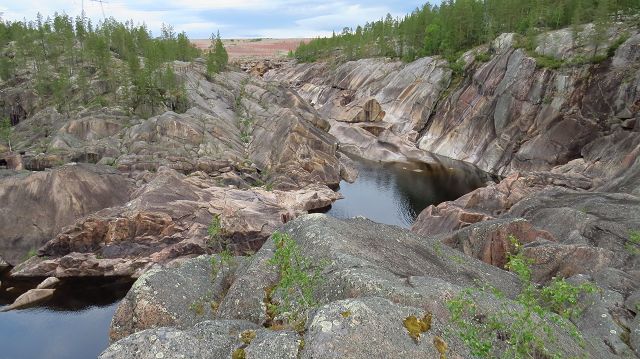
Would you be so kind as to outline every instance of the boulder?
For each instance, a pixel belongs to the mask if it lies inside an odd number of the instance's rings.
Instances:
[[[35,250],[57,235],[62,228],[89,214],[108,207],[120,205],[128,201],[133,185],[129,180],[110,167],[79,164],[63,166],[50,171],[0,178],[0,202],[4,205],[0,206],[0,227],[3,233],[0,243],[0,250],[5,260],[14,265],[18,264],[30,250]]]
[[[285,359],[295,359],[299,358],[299,349],[305,345],[301,336],[297,333],[287,330],[277,331],[261,329],[256,332],[256,336],[244,350],[247,358],[264,359],[278,358]]]
[[[245,257],[233,257],[230,263],[223,262],[220,256],[202,256],[186,261],[177,267],[163,270],[157,269],[151,269],[138,278],[126,296],[119,304],[112,321],[109,336],[112,342],[142,330],[166,326],[181,328],[191,327],[200,322],[213,319],[221,300],[233,281],[237,271],[244,265]]]
[[[549,186],[553,186],[578,190],[591,188],[593,185],[591,180],[581,175],[553,173],[549,172],[533,172],[531,173],[515,173],[508,176],[498,183],[477,189],[465,195],[454,201],[442,203],[436,206],[430,206],[421,212],[411,228],[416,233],[423,235],[435,235],[449,232],[463,228],[472,224],[501,217],[512,207],[523,199],[531,196]]]
[[[420,318],[424,316],[424,310],[419,308],[404,306],[379,297],[365,297],[334,302],[319,308],[311,320],[305,338],[305,345],[300,357],[305,359],[310,358],[389,358],[393,357],[404,358],[414,357],[435,358],[442,357],[435,344],[436,337],[442,339],[445,327],[439,319],[434,319],[430,325],[430,329],[421,335],[418,341],[414,340],[403,325],[403,320],[411,315]],[[469,357],[469,352],[463,348],[447,344],[450,348],[443,352],[448,358],[458,358]]]
[[[468,289],[476,288],[476,307],[483,313],[496,313],[502,310],[522,310],[510,298],[516,298],[520,285],[515,275],[467,256],[443,245],[435,238],[420,237],[400,228],[378,224],[365,219],[340,220],[320,214],[301,216],[286,224],[282,230],[295,241],[301,254],[321,270],[322,280],[314,295],[321,306],[306,312],[307,318],[304,331],[299,334],[286,330],[279,333],[277,324],[266,330],[262,325],[272,325],[267,306],[273,298],[268,291],[279,281],[276,269],[269,261],[275,250],[274,242],[268,241],[251,260],[245,271],[239,272],[219,307],[216,319],[199,323],[189,328],[150,328],[114,342],[100,358],[125,357],[134,353],[141,358],[150,358],[170,350],[174,356],[201,357],[205,347],[209,356],[225,357],[234,352],[236,356],[322,358],[411,356],[440,357],[440,353],[452,358],[471,358],[469,350],[458,335],[450,334],[457,328],[451,321],[446,302]],[[576,342],[567,331],[548,322],[557,340],[544,344],[566,356],[585,355],[601,358],[613,357],[604,342],[589,334],[582,345]],[[490,286],[503,292],[505,297],[495,297],[492,292],[479,290],[479,286]],[[181,293],[185,293],[200,280],[185,280]],[[420,333],[415,333],[411,326],[411,319],[421,318]],[[168,300],[187,306],[182,294]],[[209,278],[210,274],[204,270],[196,276]],[[188,318],[187,314],[176,311],[176,315]],[[162,279],[162,273],[158,272],[151,275]],[[173,290],[173,280],[165,284]],[[165,285],[163,281],[157,281],[156,287]],[[147,297],[152,298],[154,292],[148,291]]]
[[[336,121],[353,123],[372,122],[379,122],[384,119],[385,113],[378,102],[375,98],[369,98],[361,101],[356,104],[351,104],[349,109],[342,113],[337,119]]]
[[[310,210],[327,207],[340,196],[324,185],[310,185],[302,189],[285,191],[256,188],[245,190],[220,187],[216,179],[204,174],[186,176],[168,168],[161,168],[150,181],[131,194],[132,200],[121,206],[111,207],[84,217],[67,227],[43,246],[38,252],[41,257],[27,261],[13,269],[12,276],[43,276],[69,277],[80,276],[128,276],[137,277],[154,263],[166,263],[176,258],[198,255],[220,250],[222,242],[237,253],[256,251],[274,230],[291,219]],[[215,214],[220,220],[220,235],[215,241],[209,238],[208,229]]]
[[[487,263],[503,269],[508,260],[508,254],[513,253],[515,246],[513,240],[520,244],[525,245],[540,239],[544,240],[555,241],[555,238],[548,232],[537,229],[530,223],[523,219],[500,219],[485,221],[473,224],[449,235],[445,235],[441,238],[443,243],[464,253],[469,256],[477,258]]]
[[[50,289],[55,287],[60,283],[60,279],[59,279],[55,277],[49,277],[37,285],[36,289]]]
[[[114,343],[97,358],[104,359],[137,358],[141,359],[184,358],[204,359],[213,358],[230,358],[234,350],[242,345],[240,334],[246,330],[256,330],[260,328],[251,322],[234,320],[215,320],[202,322],[187,330],[167,327],[145,330],[122,339]]]
[[[7,306],[2,308],[0,311],[4,312],[14,310],[22,309],[36,305],[46,301],[52,297],[55,293],[55,289],[31,289],[18,297],[13,303]]]

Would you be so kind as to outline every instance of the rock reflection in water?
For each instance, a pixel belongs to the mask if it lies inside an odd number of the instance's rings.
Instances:
[[[131,280],[107,280],[93,279],[91,280],[80,280],[63,283],[58,289],[52,300],[37,308],[0,313],[0,359],[29,359],[38,358],[61,359],[77,359],[94,358],[108,346],[108,333],[111,319],[121,298],[125,295],[131,284]],[[10,283],[4,276],[2,285],[13,286],[21,291],[26,290],[33,285],[29,281]],[[0,307],[10,303],[19,293],[12,295],[0,290]]]
[[[339,218],[349,218],[357,216],[363,216],[377,222],[399,226],[407,228],[414,222],[418,214],[429,205],[436,204],[455,199],[482,186],[491,179],[490,175],[462,162],[445,159],[441,159],[441,163],[435,164],[418,163],[402,164],[382,164],[361,160],[357,161],[359,176],[355,183],[351,184],[343,181],[339,190],[345,198],[334,203],[327,213]]]

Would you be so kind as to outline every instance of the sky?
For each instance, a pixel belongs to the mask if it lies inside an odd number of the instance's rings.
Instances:
[[[85,14],[95,22],[107,15],[122,21],[131,19],[138,23],[144,22],[156,36],[163,23],[171,24],[177,32],[185,31],[192,39],[209,38],[210,34],[219,30],[223,38],[266,38],[313,37],[330,35],[332,31],[340,32],[345,26],[354,27],[365,22],[379,19],[389,13],[395,17],[403,16],[425,3],[425,0],[232,0],[179,0],[175,1],[161,0],[106,0],[102,3],[94,0],[0,0],[0,12],[4,20],[33,20],[39,11],[45,18],[57,11],[74,16],[79,15],[84,4]]]

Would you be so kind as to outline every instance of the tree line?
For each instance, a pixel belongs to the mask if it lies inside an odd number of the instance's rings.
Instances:
[[[445,0],[439,6],[427,4],[401,19],[395,19],[389,14],[383,19],[352,28],[344,28],[341,33],[325,38],[317,38],[306,44],[301,43],[297,50],[289,54],[303,62],[315,61],[319,59],[335,57],[337,51],[345,61],[369,57],[386,57],[399,58],[405,61],[412,61],[419,57],[441,55],[451,60],[455,59],[461,52],[492,40],[501,33],[513,32],[532,37],[544,31],[593,22],[599,24],[597,32],[601,35],[609,22],[637,13],[640,8],[640,0]]]
[[[152,115],[161,104],[175,111],[185,111],[187,105],[184,85],[178,80],[171,63],[175,61],[191,61],[204,54],[191,43],[185,32],[176,33],[172,26],[163,24],[160,35],[155,38],[145,25],[135,25],[132,21],[120,22],[112,18],[93,24],[91,20],[83,16],[73,18],[68,15],[56,13],[53,17],[43,18],[39,13],[35,21],[0,21],[0,51],[3,55],[0,59],[0,80],[4,82],[18,81],[26,75],[34,79],[34,87],[39,97],[51,100],[60,111],[68,111],[77,103],[89,104],[94,103],[119,105],[143,115]],[[215,55],[218,62],[215,73],[223,70],[226,65],[226,58],[223,65],[217,50]],[[101,81],[100,85],[96,87],[95,81]],[[207,57],[214,57],[213,50]]]

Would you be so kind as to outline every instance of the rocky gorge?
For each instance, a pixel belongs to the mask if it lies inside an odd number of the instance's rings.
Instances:
[[[292,64],[252,75],[231,71],[207,79],[201,63],[173,65],[188,87],[189,110],[181,114],[170,111],[145,119],[114,108],[82,109],[66,115],[40,105],[27,83],[2,90],[3,110],[21,118],[15,128],[23,153],[7,153],[0,181],[2,239],[0,250],[13,278],[129,277],[138,279],[116,311],[110,330],[111,345],[100,358],[224,357],[269,358],[340,358],[385,357],[469,358],[477,355],[457,333],[450,302],[475,287],[473,305],[484,319],[504,308],[517,313],[523,282],[505,266],[518,249],[531,263],[531,279],[537,286],[560,276],[571,283],[592,283],[598,290],[580,298],[585,308],[570,324],[584,339],[578,342],[567,328],[551,320],[554,340],[547,347],[561,357],[630,358],[640,356],[640,284],[638,255],[640,245],[640,35],[635,28],[620,24],[610,30],[610,45],[599,50],[574,39],[572,30],[560,30],[542,35],[533,54],[519,47],[515,34],[501,34],[494,42],[463,54],[463,70],[456,72],[440,57],[427,57],[408,64],[386,59],[368,59],[333,65],[328,63]],[[328,207],[341,196],[334,190],[341,180],[357,180],[351,157],[391,163],[427,162],[445,172],[453,171],[440,156],[468,162],[499,178],[457,199],[425,208],[409,231],[360,218],[340,219],[311,213]],[[276,230],[289,235],[305,256],[321,269],[322,279],[316,291],[317,307],[308,312],[302,329],[276,325],[269,306],[279,274],[270,260],[279,247],[269,238]],[[429,317],[428,328],[413,336],[404,320]],[[611,55],[599,63],[577,61],[598,50]],[[548,57],[566,63],[556,70],[539,64]],[[214,221],[222,234],[213,243],[208,231]],[[229,260],[218,253],[223,246],[235,255]],[[508,343],[506,333],[494,341]],[[547,320],[536,313],[535,323]]]

